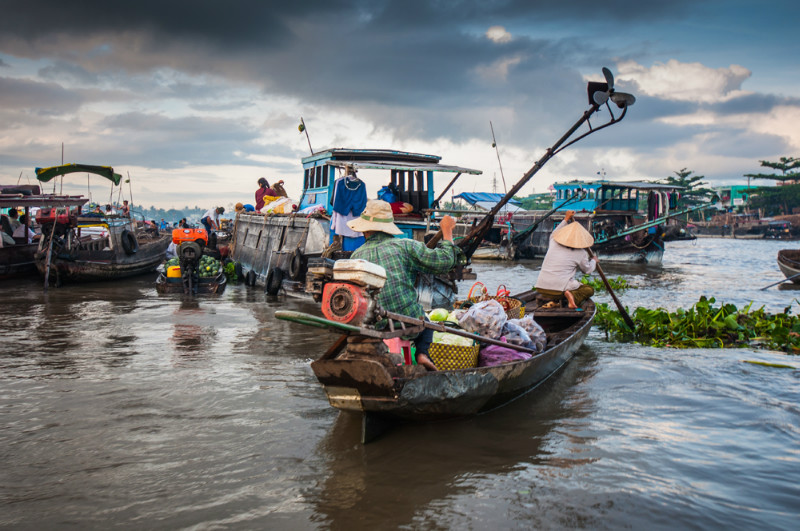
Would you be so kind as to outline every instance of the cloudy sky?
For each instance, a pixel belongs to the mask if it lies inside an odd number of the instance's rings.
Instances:
[[[761,172],[758,161],[800,154],[800,46],[795,35],[800,6],[795,0],[673,0],[658,2],[619,0],[345,0],[139,1],[135,2],[0,0],[0,183],[34,180],[34,168],[60,164],[64,144],[64,162],[110,165],[130,179],[134,203],[164,207],[231,205],[238,200],[251,201],[258,176],[284,180],[291,196],[300,196],[301,158],[309,153],[308,142],[296,127],[303,116],[315,151],[329,147],[396,149],[441,155],[442,162],[481,169],[484,175],[463,177],[455,191],[491,191],[494,178],[501,192],[503,175],[509,188],[587,109],[586,80],[602,80],[601,67],[608,66],[617,77],[617,87],[638,97],[625,120],[558,154],[521,192],[542,192],[554,181],[597,178],[599,171],[612,180],[664,178],[685,167],[715,184],[745,184],[744,174]],[[64,179],[64,192],[87,194],[86,178],[76,175]],[[108,196],[109,186],[93,177],[88,189],[96,200]],[[492,144],[490,121],[496,134],[503,174]]]

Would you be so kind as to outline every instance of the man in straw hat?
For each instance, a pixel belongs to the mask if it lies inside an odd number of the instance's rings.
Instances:
[[[394,223],[391,204],[380,200],[369,200],[361,215],[347,223],[352,230],[363,233],[367,241],[352,253],[351,258],[367,260],[386,268],[387,280],[378,297],[377,302],[388,311],[419,319],[425,318],[425,313],[418,300],[415,284],[419,273],[443,274],[451,270],[457,263],[460,249],[454,245],[452,236],[455,220],[450,216],[444,216],[440,222],[442,239],[435,249],[431,249],[421,242],[406,238],[393,238],[403,233]],[[433,330],[425,329],[414,339],[417,363],[429,370],[438,370],[427,354],[433,337]]]
[[[579,223],[573,223],[574,211],[567,211],[564,219],[551,234],[548,250],[545,256],[535,287],[538,293],[547,299],[554,301],[566,299],[570,308],[578,308],[580,304],[594,294],[593,288],[580,282],[575,278],[575,273],[579,270],[586,274],[593,272],[596,266],[595,257],[590,259],[586,250],[592,246],[594,242],[592,235]]]

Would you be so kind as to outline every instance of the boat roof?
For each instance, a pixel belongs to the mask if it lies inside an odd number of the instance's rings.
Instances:
[[[80,196],[48,195],[50,194],[40,195],[6,194],[0,194],[0,208],[37,207],[46,207],[81,206],[87,202],[88,198]]]
[[[643,181],[608,181],[604,180],[590,181],[580,181],[576,180],[571,182],[554,183],[554,188],[591,188],[610,187],[627,188],[641,190],[658,190],[665,191],[682,190],[683,187],[672,185]]]
[[[428,171],[458,173],[464,173],[480,175],[483,171],[457,166],[440,164],[441,156],[431,155],[391,150],[331,148],[316,153],[302,159],[303,165],[324,161],[327,165],[343,168],[351,165],[355,170],[364,169],[422,171]]]
[[[460,198],[472,205],[479,203],[491,203],[495,204],[505,197],[505,194],[496,193],[474,192],[464,192],[454,196],[454,198]],[[509,204],[516,205],[522,204],[517,200],[512,198],[508,202]]]
[[[122,177],[120,174],[114,172],[113,168],[109,166],[101,166],[71,163],[58,166],[43,168],[35,168],[35,172],[38,180],[42,182],[47,182],[60,175],[79,172],[80,173],[89,173],[99,175],[110,180],[116,185],[120,184]]]

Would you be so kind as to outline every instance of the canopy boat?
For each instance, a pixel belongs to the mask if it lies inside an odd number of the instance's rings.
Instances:
[[[87,281],[110,280],[151,272],[164,260],[171,238],[170,233],[160,233],[155,229],[144,229],[137,226],[131,217],[114,214],[85,213],[54,208],[40,210],[36,219],[42,226],[42,237],[35,256],[37,269],[47,281],[59,285],[65,281]],[[100,175],[119,185],[122,178],[111,167],[74,164],[36,169],[37,178],[45,183],[59,175],[79,172]]]
[[[307,325],[331,329],[342,334],[336,342],[310,366],[325,391],[331,406],[342,410],[362,413],[362,442],[367,442],[378,435],[389,422],[396,420],[425,421],[469,416],[492,410],[526,394],[552,376],[573,357],[588,335],[595,313],[595,304],[590,300],[585,301],[581,310],[539,308],[533,292],[529,291],[514,297],[524,302],[527,314],[535,310],[535,318],[547,334],[546,349],[528,359],[492,366],[430,372],[416,365],[394,365],[378,358],[347,356],[348,336],[359,336],[383,339],[418,333],[422,328],[418,326],[403,327],[381,332],[370,328],[340,323],[298,312],[280,311],[275,313],[277,318]]]
[[[787,279],[791,278],[793,283],[800,284],[800,250],[792,249],[786,249],[778,251],[777,261],[780,269]]]
[[[48,208],[75,209],[86,203],[89,199],[79,196],[42,194],[39,185],[0,185],[0,208],[23,208],[28,222],[28,226],[32,228],[32,216],[39,208]],[[0,246],[0,278],[8,278],[36,273],[35,254],[39,245],[38,240],[28,244],[27,237],[22,238],[14,238],[15,242],[13,245],[7,243]],[[11,227],[5,227],[7,220],[3,220],[3,230],[7,230]]]

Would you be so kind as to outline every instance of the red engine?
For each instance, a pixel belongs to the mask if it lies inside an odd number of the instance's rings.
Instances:
[[[36,215],[36,222],[41,225],[56,222],[62,225],[74,225],[77,221],[77,215],[75,211],[71,213],[64,212],[63,210],[59,212],[57,216],[56,215],[57,208],[44,207],[39,209]]]
[[[372,303],[372,298],[366,288],[349,283],[333,281],[324,285],[321,309],[324,316],[329,320],[356,325],[361,324],[370,311]]]

